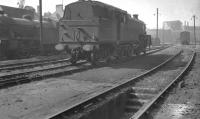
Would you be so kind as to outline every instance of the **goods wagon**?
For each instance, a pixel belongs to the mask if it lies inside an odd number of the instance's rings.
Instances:
[[[58,43],[58,31],[56,25],[57,24],[50,21],[43,21],[43,37],[41,42],[40,39],[40,24],[38,20],[33,20],[29,17],[25,16],[25,18],[14,18],[2,15],[0,15],[0,54],[1,58],[4,57],[8,59],[11,59],[17,57],[25,57],[30,55],[37,54],[40,52],[40,46],[42,46],[44,52],[50,52],[54,50],[54,46]]]
[[[185,45],[189,45],[190,43],[190,32],[186,31],[182,31],[180,34],[180,40],[181,44]]]
[[[94,64],[97,60],[104,59],[108,59],[112,56],[117,57],[130,56],[133,54],[139,55],[141,52],[145,53],[146,51],[148,37],[146,37],[146,28],[145,23],[138,19],[138,15],[131,16],[125,11],[115,7],[96,1],[90,1],[92,0],[86,1],[82,0],[70,4],[65,7],[64,15],[59,22],[59,44],[56,46],[60,46],[60,49],[65,49],[71,56],[71,62],[74,63],[81,59],[86,59]]]

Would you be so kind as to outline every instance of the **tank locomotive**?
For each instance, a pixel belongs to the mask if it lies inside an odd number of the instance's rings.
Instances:
[[[59,40],[60,44],[59,45],[63,47],[71,56],[71,61],[74,65],[79,59],[86,59],[91,62],[95,64],[97,60],[104,59],[110,59],[111,56],[118,58],[125,56],[130,56],[134,54],[139,55],[141,52],[146,53],[147,42],[149,37],[146,37],[146,27],[144,22],[138,19],[138,15],[131,16],[125,11],[120,9],[97,1],[92,1],[90,0],[86,1],[82,0],[70,4],[65,7],[63,18],[60,19],[59,24]]]

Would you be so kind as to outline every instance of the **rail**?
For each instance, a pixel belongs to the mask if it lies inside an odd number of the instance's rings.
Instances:
[[[33,67],[37,66],[46,65],[54,63],[68,62],[70,59],[68,58],[66,59],[59,59],[61,60],[53,59],[42,60],[36,61],[29,61],[17,63],[9,64],[1,64],[0,67],[0,71],[5,70],[9,70],[20,69],[29,67]],[[150,51],[156,50],[160,48],[166,48],[170,46],[164,47],[160,46],[162,47],[154,47],[149,50],[148,48],[147,52],[148,51],[152,50]]]
[[[182,50],[175,55],[169,58],[169,59],[162,63],[150,70],[136,77],[130,79],[125,82],[123,82],[123,83],[110,88],[100,93],[96,94],[96,95],[82,101],[71,106],[66,108],[66,109],[51,115],[47,115],[49,116],[44,119],[51,119],[56,118],[60,115],[64,113],[68,113],[73,112],[78,109],[80,109],[86,105],[90,104],[91,102],[95,102],[97,100],[102,97],[104,97],[109,94],[118,90],[126,87],[131,85],[131,84],[137,80],[142,78],[146,76],[160,68],[169,62],[182,53]]]
[[[182,71],[170,84],[165,87],[163,91],[162,91],[156,96],[155,97],[153,100],[145,105],[137,112],[130,118],[128,119],[140,119],[153,105],[161,98],[162,98],[163,95],[171,88],[172,88],[173,84],[177,82],[182,76],[183,78],[183,76],[189,69],[192,64],[193,60],[194,61],[196,53],[195,54],[195,50],[193,54],[193,55],[189,62],[188,62],[186,66]]]
[[[19,72],[11,72],[3,74],[0,74],[0,88],[6,87],[10,85],[8,84],[12,84],[13,85],[15,83],[20,84],[20,82],[25,83],[23,82],[28,82],[36,80],[40,80],[41,79],[50,77],[55,76],[66,74],[70,74],[76,72],[82,71],[91,68],[91,66],[85,67],[86,68],[82,67],[80,68],[75,66],[68,69],[62,70],[61,69],[65,68],[72,65],[69,63],[66,64],[61,66],[57,66],[47,67],[39,69],[34,69],[26,70]],[[147,53],[145,54],[151,54],[167,48],[169,47],[163,47],[156,49],[158,48],[153,49]],[[33,74],[33,73],[49,71],[53,71],[55,70],[59,70],[53,73],[49,73],[39,74]],[[77,66],[87,63],[86,61],[81,61],[77,63]],[[55,61],[51,61],[56,63],[60,62],[63,62],[66,60],[67,62],[67,59],[64,60]],[[31,64],[31,66],[33,65],[35,64]],[[48,62],[47,62],[48,64],[50,63]],[[102,66],[104,66],[103,64]],[[34,75],[31,75],[32,74]],[[29,76],[30,75],[32,76]]]
[[[19,69],[29,67],[33,67],[43,65],[51,64],[52,63],[56,63],[67,62],[70,60],[68,59],[63,59],[61,60],[48,60],[36,61],[30,62],[20,63],[5,65],[1,65],[0,71],[4,70]]]

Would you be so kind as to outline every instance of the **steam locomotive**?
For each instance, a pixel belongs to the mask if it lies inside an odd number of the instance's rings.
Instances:
[[[82,0],[78,1],[65,6],[64,16],[60,19],[59,24],[59,43],[60,49],[65,49],[71,56],[71,63],[75,64],[79,60],[86,59],[92,63],[95,64],[97,60],[104,59],[109,59],[112,57],[119,58],[125,56],[130,56],[134,54],[139,55],[141,52],[146,53],[146,48],[149,44],[150,37],[146,34],[146,27],[144,22],[138,19],[138,15],[131,16],[125,11],[110,5],[105,4],[101,2],[88,0],[89,1]]]
[[[22,18],[14,18],[7,16],[2,13],[0,15],[0,59],[10,59],[18,57],[23,56],[23,57],[36,54],[36,55],[40,52],[41,47],[44,52],[53,52],[55,44],[59,43],[58,42],[58,32],[57,28],[56,23],[50,20],[48,21],[43,21],[43,37],[41,42],[40,39],[40,24],[38,20],[32,20],[30,16],[26,15]]]

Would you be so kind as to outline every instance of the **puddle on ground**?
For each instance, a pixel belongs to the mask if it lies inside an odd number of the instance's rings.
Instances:
[[[160,111],[156,114],[154,119],[197,119],[197,116],[199,119],[200,115],[200,104],[194,104],[196,105],[189,103],[187,104],[168,104],[162,107],[161,110],[162,111]]]

